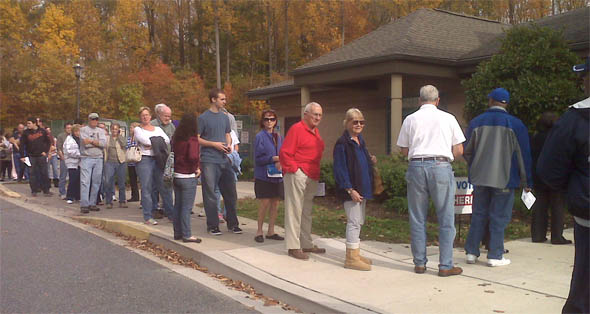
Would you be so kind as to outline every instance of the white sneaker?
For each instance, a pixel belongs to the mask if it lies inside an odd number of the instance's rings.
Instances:
[[[503,257],[501,258],[503,259],[488,259],[487,264],[488,266],[492,267],[505,266],[510,264],[511,262],[510,260]]]
[[[478,258],[478,257],[472,254],[466,254],[466,263],[469,264],[475,264]]]
[[[74,202],[71,200],[66,200],[67,205],[68,204],[72,204]]]

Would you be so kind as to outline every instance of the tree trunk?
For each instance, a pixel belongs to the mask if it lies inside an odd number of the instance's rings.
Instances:
[[[221,89],[221,82],[220,63],[220,58],[219,37],[219,30],[218,13],[217,0],[214,1],[215,29],[216,59],[216,72],[217,88]]]
[[[268,43],[268,60],[269,80],[272,85],[272,74],[273,70],[272,65],[272,31],[271,18],[271,14],[270,5],[268,4],[266,5],[267,15],[267,23]]]
[[[340,2],[341,6],[340,5],[341,12],[341,47],[344,46],[345,40],[345,1],[342,1]]]
[[[514,0],[509,0],[508,3],[509,24],[514,25],[515,23],[514,15],[515,13],[515,5]]]
[[[194,62],[194,47],[195,49],[194,40],[194,35],[192,22],[191,9],[191,0],[187,0],[187,23],[188,47],[189,45],[187,60],[189,64],[189,66],[192,66]]]
[[[183,68],[184,67],[186,63],[185,56],[185,40],[184,27],[184,23],[183,4],[184,0],[177,0],[176,4],[177,4],[178,31],[179,49],[179,58],[180,64]]]
[[[149,37],[148,38],[150,43],[152,47],[150,48],[154,49],[155,43],[155,15],[154,2],[152,1],[144,1],[144,10],[146,14],[146,19],[148,26],[148,33]]]
[[[204,77],[203,68],[204,59],[203,38],[203,34],[202,11],[202,6],[200,1],[196,1],[197,24],[197,40],[198,50],[197,71],[200,77]]]
[[[288,24],[289,26],[288,19],[288,12],[289,0],[285,0],[284,9],[285,33],[284,31],[285,43],[285,76],[289,75],[288,74],[289,68],[289,37]]]
[[[226,82],[230,82],[230,35],[228,34],[227,38],[226,63]]]

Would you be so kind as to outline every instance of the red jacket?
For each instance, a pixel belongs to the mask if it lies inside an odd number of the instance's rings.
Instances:
[[[200,153],[198,139],[195,135],[194,137],[190,137],[188,141],[175,141],[173,144],[172,149],[174,153],[174,172],[177,173],[187,174],[191,174],[195,173],[197,169],[200,165]]]
[[[282,168],[284,173],[295,173],[300,168],[310,179],[319,180],[320,176],[320,162],[324,149],[324,142],[319,133],[318,129],[311,130],[302,120],[292,126],[289,130],[287,135],[283,142],[279,155]]]

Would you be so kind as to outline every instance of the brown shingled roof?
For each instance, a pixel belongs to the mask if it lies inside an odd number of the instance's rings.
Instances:
[[[294,70],[293,74],[305,73],[318,71],[333,66],[344,65],[348,63],[357,64],[398,56],[409,56],[441,61],[456,61],[462,56],[501,34],[509,25],[489,20],[436,9],[420,9],[404,17],[391,22],[351,42],[346,45],[311,61]]]

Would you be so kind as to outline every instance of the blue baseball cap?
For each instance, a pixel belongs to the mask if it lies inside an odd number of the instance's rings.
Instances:
[[[510,99],[510,95],[508,91],[506,89],[502,88],[496,88],[488,94],[488,98],[490,98],[496,101],[503,103],[509,103]]]
[[[589,72],[590,70],[590,57],[588,57],[587,59],[586,57],[586,62],[582,64],[574,65],[572,69],[575,72],[580,73]]]

